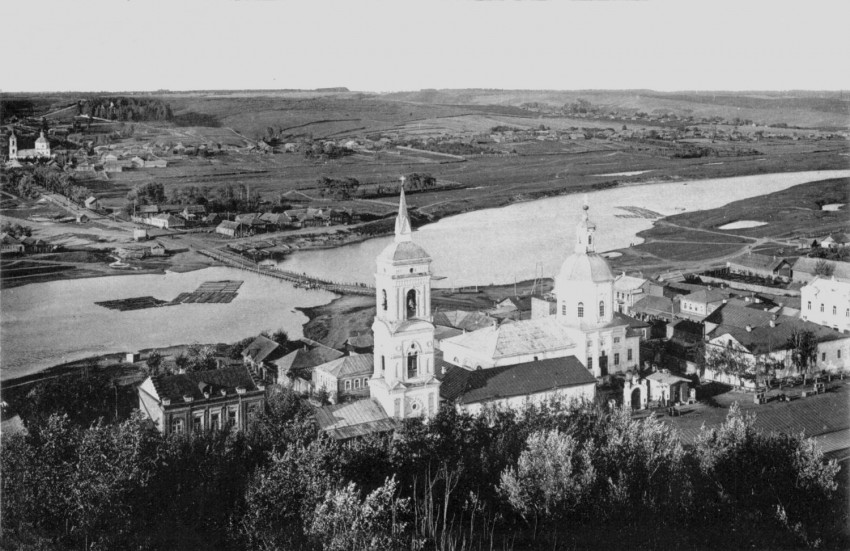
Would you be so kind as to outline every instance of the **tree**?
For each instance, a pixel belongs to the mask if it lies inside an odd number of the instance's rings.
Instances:
[[[795,329],[789,336],[786,344],[791,355],[791,359],[793,364],[800,373],[807,372],[816,363],[818,343],[816,336],[812,331]]]
[[[832,276],[834,272],[835,268],[835,264],[824,259],[819,259],[815,266],[814,273],[817,276],[828,278]]]
[[[522,452],[516,467],[507,469],[501,476],[500,489],[512,507],[526,519],[533,521],[535,537],[539,522],[566,521],[574,511],[584,504],[596,475],[590,449],[570,435],[553,430],[533,433],[527,440],[526,450]]]
[[[146,360],[146,364],[149,374],[152,376],[159,374],[162,363],[162,357],[161,353],[157,350],[152,350],[148,355]]]
[[[394,476],[361,500],[357,486],[353,482],[340,489],[328,491],[323,501],[317,508],[308,533],[319,542],[325,551],[340,551],[366,549],[381,551],[390,551],[405,548],[407,525],[402,519],[410,510],[410,499],[397,497],[398,484]]]

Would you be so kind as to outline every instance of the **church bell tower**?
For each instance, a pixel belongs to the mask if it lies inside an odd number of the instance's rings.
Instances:
[[[412,240],[412,230],[408,214],[402,178],[398,213],[395,224],[395,237],[378,257],[375,278],[377,312],[373,323],[374,347],[374,368],[370,386],[370,396],[381,404],[388,415],[397,419],[412,417],[433,417],[439,406],[439,382],[435,377],[434,346],[434,329],[431,312],[431,257]]]

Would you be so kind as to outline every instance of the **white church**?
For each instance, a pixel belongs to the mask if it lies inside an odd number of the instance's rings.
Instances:
[[[44,135],[43,131],[40,132],[40,136],[35,140],[35,149],[28,149],[18,150],[17,137],[13,130],[8,138],[9,150],[9,160],[13,160],[31,158],[50,158],[51,154],[49,141]]]
[[[378,256],[375,278],[377,311],[373,325],[374,345],[374,367],[369,384],[370,399],[319,408],[316,416],[322,429],[340,439],[367,433],[370,425],[386,427],[386,420],[434,416],[442,403],[474,412],[486,406],[517,407],[524,403],[552,400],[594,400],[597,379],[609,374],[637,369],[639,361],[639,334],[629,334],[629,319],[614,311],[614,277],[606,260],[595,251],[596,226],[590,219],[587,204],[578,226],[573,255],[568,256],[555,279],[556,311],[525,320],[508,322],[468,332],[436,342],[431,307],[431,258],[425,250],[414,242],[402,185],[394,240]],[[436,360],[436,350],[442,351],[442,360]]]

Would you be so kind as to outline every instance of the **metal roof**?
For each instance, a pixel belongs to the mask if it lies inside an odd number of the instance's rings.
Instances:
[[[575,344],[570,337],[569,329],[554,317],[543,318],[517,321],[513,323],[505,323],[497,327],[493,325],[447,339],[442,342],[449,342],[468,349],[475,350],[486,357],[496,359],[553,350],[573,348]]]
[[[315,408],[314,414],[320,429],[335,439],[340,440],[377,433],[388,432],[395,429],[395,423],[377,402],[371,399],[364,399],[351,402]]]
[[[531,395],[547,391],[576,386],[595,385],[596,380],[580,361],[573,356],[559,358],[547,359],[512,365],[472,371],[456,366],[450,366],[443,377],[440,389],[441,397],[446,400],[465,404],[481,402],[503,398]]]

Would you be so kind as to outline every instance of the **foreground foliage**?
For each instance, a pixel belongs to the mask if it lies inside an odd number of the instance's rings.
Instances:
[[[65,415],[34,416],[26,434],[3,438],[0,460],[2,471],[2,544],[4,549],[345,549],[618,548],[630,549],[843,547],[847,543],[837,526],[846,525],[846,506],[838,492],[838,465],[825,460],[813,443],[796,436],[762,434],[734,407],[722,427],[702,431],[694,446],[685,449],[671,430],[656,420],[633,420],[628,411],[545,406],[518,413],[494,410],[476,417],[445,409],[428,425],[406,420],[393,437],[374,437],[343,444],[319,436],[309,406],[291,392],[273,391],[266,411],[246,433],[212,432],[197,435],[164,437],[140,415],[119,423],[82,425]]]

